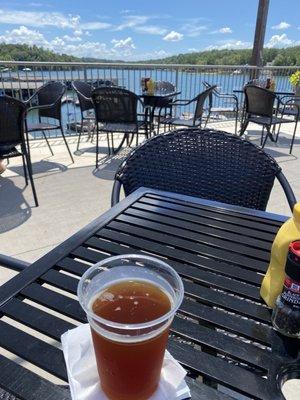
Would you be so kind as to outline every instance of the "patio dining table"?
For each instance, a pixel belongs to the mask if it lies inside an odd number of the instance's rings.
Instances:
[[[185,298],[172,324],[168,349],[187,371],[186,381],[190,388],[192,400],[216,400],[251,399],[274,400],[284,399],[279,386],[285,379],[299,371],[299,341],[279,335],[272,327],[270,320],[271,311],[265,305],[259,295],[260,284],[267,268],[273,239],[286,217],[173,193],[144,188],[140,188],[74,235],[14,277],[0,288],[0,347],[8,351],[11,357],[5,353],[0,356],[0,387],[20,399],[66,400],[71,398],[67,384],[68,378],[60,343],[61,334],[81,323],[86,323],[86,317],[76,298],[78,279],[90,265],[112,255],[133,253],[150,254],[168,262],[182,277],[185,290]],[[18,357],[31,363],[26,368],[17,362]],[[59,378],[60,382],[53,383],[53,377]]]
[[[180,92],[182,91],[175,91],[157,90],[150,94],[151,93],[144,92],[140,94],[139,95],[139,96],[143,101],[145,108],[146,112],[146,116],[150,115],[149,116],[151,128],[152,129],[155,113],[156,109],[158,108],[165,107],[168,103],[172,99],[182,93]]]

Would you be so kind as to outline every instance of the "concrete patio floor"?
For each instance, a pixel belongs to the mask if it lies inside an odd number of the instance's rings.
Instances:
[[[68,140],[71,150],[74,154],[75,163],[72,164],[61,138],[50,140],[54,153],[52,157],[43,139],[31,142],[31,150],[35,183],[40,206],[35,208],[30,186],[25,187],[21,158],[11,159],[7,169],[0,179],[0,253],[16,257],[31,262],[37,259],[108,209],[110,208],[110,198],[115,171],[130,149],[124,149],[115,156],[108,157],[107,153],[106,140],[100,143],[101,160],[98,170],[95,169],[95,145],[83,138],[80,147],[81,151],[76,152],[76,138],[71,136]],[[281,166],[295,193],[300,200],[300,132],[296,137],[293,154],[289,156],[290,133],[284,128],[293,129],[289,123],[284,127],[278,143],[267,142],[266,151],[274,157]],[[280,185],[276,182],[273,189],[267,210],[276,213],[290,215],[290,210]],[[256,125],[249,127],[247,138],[255,143],[259,144],[260,133]],[[232,132],[234,128],[233,123],[228,121],[209,124],[214,128]],[[9,278],[13,273],[0,267],[0,283]]]

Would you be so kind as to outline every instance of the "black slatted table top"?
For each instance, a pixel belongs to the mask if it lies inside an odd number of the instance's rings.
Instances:
[[[103,215],[16,276],[0,288],[0,346],[14,356],[0,355],[0,387],[21,399],[71,399],[67,388],[67,375],[60,343],[60,334],[87,320],[76,298],[78,279],[92,264],[112,255],[135,253],[152,255],[167,261],[182,277],[185,290],[185,298],[173,322],[168,346],[170,353],[188,370],[187,381],[191,389],[192,399],[216,400],[251,399],[273,400],[282,399],[276,376],[285,368],[299,365],[299,341],[285,338],[276,333],[271,326],[270,311],[259,296],[260,285],[268,264],[272,242],[276,233],[286,218],[272,214],[246,209],[156,190],[141,188]],[[30,363],[25,367],[16,362],[15,356]]]

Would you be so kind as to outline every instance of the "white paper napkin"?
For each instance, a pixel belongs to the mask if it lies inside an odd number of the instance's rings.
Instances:
[[[66,332],[61,337],[62,347],[66,363],[71,394],[73,400],[108,400],[106,396],[103,392],[100,385],[99,380],[89,324],[85,324]],[[157,391],[153,394],[149,400],[181,400],[190,398],[190,392],[188,387],[184,380],[186,372],[174,358],[166,350],[164,359],[160,382]]]

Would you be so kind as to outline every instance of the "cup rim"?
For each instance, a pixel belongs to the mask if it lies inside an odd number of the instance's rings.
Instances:
[[[153,326],[158,325],[166,321],[175,314],[182,302],[184,295],[184,287],[181,279],[178,273],[169,265],[165,262],[157,258],[146,255],[125,254],[116,256],[108,257],[95,264],[88,269],[82,276],[78,284],[77,290],[77,294],[78,300],[81,306],[86,313],[89,318],[109,327],[118,329],[123,330],[135,330],[149,328]],[[162,265],[174,276],[178,283],[179,289],[179,296],[175,300],[174,304],[168,312],[162,316],[153,320],[141,323],[129,324],[120,323],[105,319],[97,315],[90,309],[86,305],[82,300],[83,284],[88,277],[91,272],[105,264],[109,261],[113,261],[126,258],[124,259],[146,260],[151,261]]]

